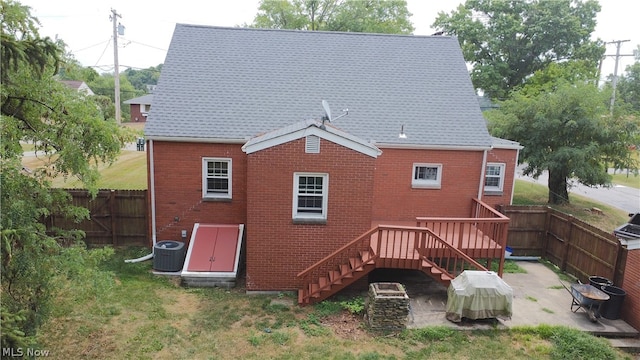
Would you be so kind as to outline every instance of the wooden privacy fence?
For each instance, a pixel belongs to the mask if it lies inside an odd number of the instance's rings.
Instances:
[[[512,248],[514,256],[538,256],[547,260],[558,266],[561,270],[574,275],[584,282],[592,275],[608,278],[618,284],[624,273],[627,250],[622,246],[612,233],[603,231],[573,217],[546,206],[502,206],[497,209],[510,218],[507,245]],[[115,246],[132,245],[148,246],[147,190],[100,190],[93,200],[86,190],[66,190],[73,198],[73,204],[90,210],[90,219],[77,224],[55,214],[45,220],[48,230],[52,227],[83,230],[86,234],[85,242],[92,246],[111,245]]]
[[[623,277],[626,259],[627,251],[612,233],[604,231],[566,214],[546,206],[505,206],[498,209],[510,219],[507,245],[512,248],[514,256],[538,256],[551,262],[564,271],[575,276],[583,282],[587,282],[590,276],[601,276],[619,283]]]
[[[128,245],[148,245],[147,190],[100,190],[95,198],[92,198],[86,190],[74,189],[67,190],[72,197],[74,205],[89,209],[91,219],[75,223],[55,213],[44,220],[48,229],[55,227],[66,229],[75,229],[82,230],[86,233],[85,242],[92,246],[111,245],[115,246]]]

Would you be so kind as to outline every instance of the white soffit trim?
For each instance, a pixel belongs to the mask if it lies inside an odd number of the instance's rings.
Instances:
[[[523,149],[523,146],[518,144],[518,145],[499,144],[494,144],[492,147],[495,149],[509,149],[518,150]]]
[[[316,126],[312,125],[311,126],[261,141],[255,142],[247,146],[247,144],[242,148],[245,153],[249,154],[275,146],[296,140],[310,135],[314,135],[318,137],[375,158],[381,154],[381,152],[376,146],[364,144],[333,133],[328,130],[323,130]]]

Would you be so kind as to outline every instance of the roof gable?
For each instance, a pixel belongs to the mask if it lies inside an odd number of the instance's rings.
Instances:
[[[382,153],[377,147],[330,125],[313,120],[306,120],[285,127],[253,138],[246,143],[241,149],[248,154],[309,136],[315,136],[375,158]]]
[[[339,125],[344,131],[378,145],[490,147],[493,139],[489,136],[457,39],[444,36],[418,36],[215,27],[177,24],[154,96],[154,102],[145,129],[146,137],[179,141],[214,139],[242,140],[298,122],[302,119],[319,119],[323,113],[321,100],[325,99],[336,109],[349,108],[349,116],[340,120]],[[407,138],[399,138],[398,133],[403,125]]]

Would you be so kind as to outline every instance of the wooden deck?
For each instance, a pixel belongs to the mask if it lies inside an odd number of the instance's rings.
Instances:
[[[373,222],[371,229],[297,275],[304,285],[299,291],[299,303],[304,304],[324,299],[354,282],[376,268],[418,269],[424,272],[445,285],[456,276],[466,269],[488,270],[493,259],[499,261],[498,274],[502,276],[509,219],[478,200],[473,199],[473,211],[470,218],[416,218],[416,222]],[[487,259],[487,268],[479,263],[474,259]]]
[[[399,221],[393,222],[388,221],[378,223],[372,222],[372,228],[379,226],[384,229],[382,232],[374,233],[371,237],[371,248],[374,249],[378,248],[378,242],[382,239],[380,245],[381,257],[399,258],[408,259],[417,259],[419,256],[417,249],[420,247],[415,244],[416,235],[420,231],[412,231],[409,229],[417,227],[421,229],[427,227],[452,247],[456,248],[473,258],[500,258],[504,250],[504,246],[500,244],[499,239],[492,238],[484,233],[481,228],[474,224],[448,224],[439,223],[434,227],[429,227],[419,223],[416,227],[416,222]],[[413,252],[409,250],[414,248]]]

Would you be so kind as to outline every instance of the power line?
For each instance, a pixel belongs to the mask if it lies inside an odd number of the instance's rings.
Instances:
[[[167,49],[165,49],[150,45],[138,42],[130,39],[124,38],[126,40],[132,43],[144,46],[158,50],[165,52],[167,52]]]
[[[109,46],[109,45],[111,41],[111,39],[109,39],[106,44],[105,49],[104,47],[103,51],[98,59],[97,58],[96,64],[95,66],[94,64],[94,67],[97,66],[97,63],[101,60],[104,55],[104,54]]]
[[[99,43],[82,48],[80,48],[82,49],[71,51],[75,53],[90,49],[91,48],[95,47],[99,45],[101,45],[106,42],[109,43],[111,39],[110,38],[106,40]]]
[[[122,64],[121,66],[130,69],[142,71],[147,71],[157,73],[161,72],[154,66],[154,67],[141,68],[139,67]]]

